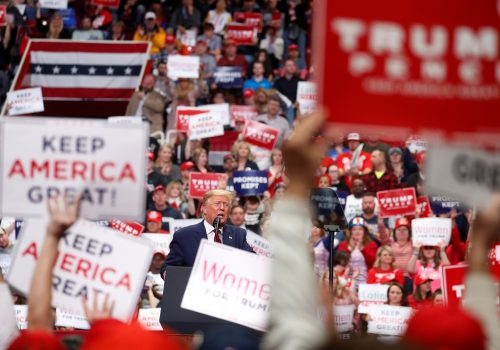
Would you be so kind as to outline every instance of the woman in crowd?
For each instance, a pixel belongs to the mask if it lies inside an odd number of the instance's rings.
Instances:
[[[260,48],[255,55],[255,62],[260,62],[263,64],[264,68],[264,77],[270,81],[273,81],[273,66],[270,58],[268,54],[267,50]]]
[[[431,279],[426,274],[421,274],[416,276],[415,281],[415,289],[412,295],[408,296],[408,305],[414,309],[420,309],[424,307],[432,305]]]
[[[408,306],[408,302],[406,293],[402,285],[396,282],[391,282],[387,291],[387,305],[396,306]]]
[[[208,166],[208,155],[207,151],[203,148],[202,147],[198,147],[193,150],[192,155],[192,160],[195,165],[195,166],[193,170],[195,172],[205,173],[212,172],[214,171]]]
[[[185,195],[184,190],[183,184],[177,181],[171,181],[167,186],[166,190],[167,198],[167,202],[171,207],[179,210],[182,214],[184,218],[191,216],[188,214],[194,215],[195,213],[194,202],[192,208],[189,204],[192,200],[188,201]]]
[[[316,187],[319,188],[330,188],[331,186],[331,179],[329,175],[327,174],[323,174],[318,177]]]
[[[311,230],[310,242],[312,245],[314,253],[314,270],[315,274],[319,279],[323,276],[325,272],[328,272],[328,268],[329,252],[325,247],[323,243],[323,238],[325,234],[324,230],[321,228],[319,223],[313,226]]]
[[[274,194],[275,186],[283,182],[285,177],[284,173],[284,169],[282,151],[276,148],[271,151],[271,165],[268,170],[268,190],[272,198]]]
[[[49,39],[71,39],[71,34],[64,26],[62,15],[58,12],[54,12],[51,17],[48,26],[48,28],[42,24],[40,10],[40,2],[37,2],[37,14],[36,12],[38,30],[43,33],[45,33],[45,37]]]
[[[235,171],[255,170],[259,170],[259,168],[255,162],[251,160],[252,155],[250,146],[247,142],[241,141],[236,143],[235,144],[234,153],[237,165]]]
[[[205,21],[213,24],[215,33],[220,35],[224,35],[225,26],[232,21],[231,14],[226,10],[227,4],[227,0],[217,0],[216,5],[214,10],[210,10]]]
[[[415,274],[416,278],[420,275],[426,275],[431,281],[431,290],[434,291],[441,288],[441,275],[440,268],[443,266],[450,265],[448,258],[445,251],[446,247],[446,243],[442,242],[439,246],[423,246],[419,241],[414,248],[413,254],[408,264],[408,272]]]
[[[356,283],[354,288],[356,291],[359,284],[366,283],[367,277],[367,271],[374,265],[377,248],[377,244],[370,239],[368,235],[368,230],[362,217],[357,216],[350,221],[346,236],[346,240],[340,243],[338,247],[338,251],[346,251],[351,253],[351,267],[355,270],[359,270],[359,275],[355,280]]]
[[[253,97],[254,95],[254,104],[259,114],[263,114],[267,113],[268,97],[268,93],[264,88],[260,87],[255,90]]]
[[[180,181],[181,177],[179,166],[173,163],[172,158],[174,150],[172,145],[168,144],[164,144],[160,148],[156,162],[157,169],[165,176],[167,177],[169,181]]]
[[[350,193],[349,187],[347,185],[340,177],[339,170],[338,168],[334,163],[327,168],[326,174],[330,175],[331,181],[331,186],[335,191],[339,191],[343,192]]]
[[[367,283],[372,284],[380,284],[392,282],[396,282],[404,286],[404,277],[403,272],[399,269],[395,267],[395,260],[393,255],[392,250],[389,246],[382,246],[378,248],[375,262],[372,268],[368,272]]]

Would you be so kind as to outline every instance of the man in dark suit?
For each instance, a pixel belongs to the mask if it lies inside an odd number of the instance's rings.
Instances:
[[[214,190],[206,193],[203,199],[201,208],[204,219],[200,223],[182,228],[176,232],[170,245],[170,251],[164,264],[161,270],[161,276],[164,277],[165,270],[167,266],[183,266],[192,267],[201,241],[203,238],[250,252],[254,252],[246,240],[246,230],[226,224],[230,209],[232,193],[224,190]],[[220,219],[219,232],[216,234],[213,224],[216,218]]]

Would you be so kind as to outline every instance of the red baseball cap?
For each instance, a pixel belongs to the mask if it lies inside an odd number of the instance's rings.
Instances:
[[[149,160],[154,161],[155,161],[155,156],[154,152],[150,151],[147,153],[147,155]]]
[[[298,50],[299,48],[297,44],[290,44],[288,47],[289,52],[290,51],[293,50]]]
[[[190,161],[187,161],[183,162],[180,166],[180,170],[182,171],[189,170],[193,169],[195,165],[194,164],[194,163]]]
[[[175,42],[175,37],[171,34],[167,34],[165,39],[165,43],[168,44],[174,44]]]
[[[149,211],[147,214],[147,221],[150,222],[154,222],[158,223],[162,222],[162,215],[160,212],[156,211]]]
[[[410,223],[408,219],[404,217],[400,217],[402,218],[398,218],[395,223],[395,229],[398,229],[400,227],[410,227]]]
[[[249,98],[253,97],[254,93],[254,91],[252,89],[248,88],[243,91],[243,97],[245,98]]]
[[[419,273],[421,274],[417,274],[414,280],[414,284],[417,286],[426,283],[427,281],[431,281],[431,279],[428,275],[424,273]]]
[[[327,168],[332,165],[335,164],[334,160],[330,157],[327,156],[323,158],[320,163],[320,166],[324,168]]]
[[[165,191],[166,187],[165,189],[165,186],[161,185],[157,185],[154,189],[153,192],[161,191]]]

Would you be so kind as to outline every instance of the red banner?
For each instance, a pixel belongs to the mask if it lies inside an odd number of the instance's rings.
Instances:
[[[140,236],[141,234],[144,230],[144,226],[136,222],[128,221],[123,221],[115,219],[109,221],[109,227],[121,232],[134,236]]]
[[[100,5],[104,7],[113,8],[118,8],[120,4],[120,0],[91,0],[91,3],[94,5]]]
[[[232,40],[238,45],[255,45],[257,40],[257,32],[255,28],[248,25],[236,24],[233,23],[226,25],[226,39]]]
[[[193,198],[202,198],[206,192],[216,189],[225,189],[226,185],[222,186],[222,183],[227,183],[227,175],[222,173],[201,173],[191,172],[189,179],[189,196]]]
[[[4,5],[0,5],[0,26],[6,26],[7,22],[6,24],[7,13],[6,6]]]
[[[235,14],[234,12],[233,20],[240,23],[250,26],[256,29],[259,33],[262,31],[263,21],[263,17],[261,13],[247,12],[236,12]]]
[[[427,196],[421,196],[417,198],[417,209],[420,218],[430,217],[433,214],[431,208],[429,200]]]
[[[397,189],[393,190],[381,191],[377,192],[377,197],[379,204],[379,217],[384,218],[394,216],[399,216],[414,215],[416,211],[416,204],[417,206],[415,190],[412,186],[409,188]]]
[[[189,129],[189,123],[188,119],[190,116],[209,112],[208,110],[202,110],[198,108],[194,107],[177,107],[176,112],[176,128],[178,131],[187,132]]]
[[[458,139],[467,139],[474,136],[478,142],[497,144],[500,131],[500,120],[497,115],[500,108],[500,76],[498,72],[500,24],[496,0],[486,0],[476,3],[468,0],[374,1],[367,0],[353,1],[330,0],[315,2],[314,39],[319,99],[329,111],[330,123],[338,130],[349,132],[353,130],[367,134],[383,134],[385,139],[389,137],[400,140],[413,132],[427,134],[438,131],[451,138]]]
[[[254,106],[238,105],[231,105],[230,109],[231,121],[231,125],[233,125],[234,126],[236,121],[244,121],[249,120],[258,115],[258,111],[257,110]]]
[[[273,149],[278,139],[279,134],[278,130],[268,126],[265,124],[254,121],[248,120],[245,126],[243,133],[245,141],[260,147],[271,150]]]

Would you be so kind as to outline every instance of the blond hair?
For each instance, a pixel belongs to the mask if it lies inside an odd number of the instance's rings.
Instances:
[[[232,192],[224,190],[216,189],[217,190],[212,190],[205,193],[204,198],[203,196],[202,204],[205,205],[209,199],[215,196],[223,196],[227,198],[230,203],[232,200]]]
[[[387,246],[382,246],[378,248],[376,255],[376,259],[372,267],[379,268],[381,267],[381,254],[385,251],[389,252],[393,259],[393,261],[391,265],[393,267],[395,267],[395,261],[393,252],[391,247]]]

